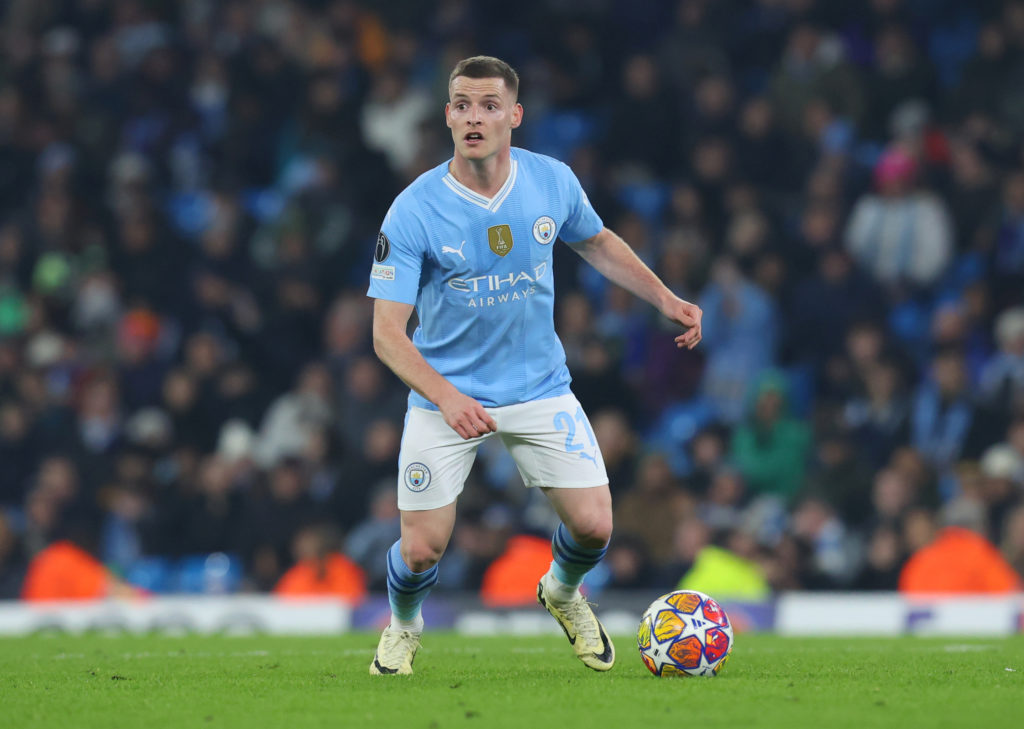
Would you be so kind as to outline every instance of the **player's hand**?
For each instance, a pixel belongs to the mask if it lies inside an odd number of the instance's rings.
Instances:
[[[674,297],[663,309],[663,314],[668,318],[684,327],[686,331],[674,339],[678,348],[686,348],[692,350],[702,340],[702,331],[701,327],[702,317],[702,310],[695,304]]]
[[[479,402],[474,399],[456,391],[451,395],[437,403],[446,423],[464,439],[468,440],[488,433],[498,431],[496,423]]]

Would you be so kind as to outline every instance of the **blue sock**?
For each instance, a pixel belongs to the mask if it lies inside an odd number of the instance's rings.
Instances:
[[[387,554],[387,583],[389,602],[394,616],[400,620],[407,621],[415,620],[419,616],[421,605],[438,579],[438,566],[436,565],[421,573],[412,572],[401,557],[399,540],[394,543]]]
[[[580,545],[573,539],[565,525],[561,522],[554,533],[552,540],[552,552],[554,559],[551,565],[551,574],[559,581],[571,588],[577,588],[581,585],[586,574],[602,560],[607,550],[607,546],[595,549],[587,548]]]

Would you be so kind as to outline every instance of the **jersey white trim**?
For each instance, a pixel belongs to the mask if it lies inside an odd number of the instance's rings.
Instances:
[[[505,182],[493,198],[488,198],[472,190],[461,183],[449,172],[442,178],[445,185],[456,194],[468,201],[492,212],[497,212],[514,187],[518,169],[518,160],[512,159],[509,175]]]

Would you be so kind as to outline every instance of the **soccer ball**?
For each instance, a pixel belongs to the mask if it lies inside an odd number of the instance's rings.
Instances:
[[[681,590],[666,594],[654,601],[643,614],[637,632],[637,642],[641,658],[648,669],[656,676],[715,676],[727,662],[733,643],[733,630],[728,617],[716,601],[707,595],[697,591]]]

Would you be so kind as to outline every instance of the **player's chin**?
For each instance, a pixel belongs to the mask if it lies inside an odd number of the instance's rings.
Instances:
[[[460,146],[460,151],[463,157],[474,159],[481,159],[487,156],[488,153],[483,144],[477,144],[473,145],[462,143]]]

